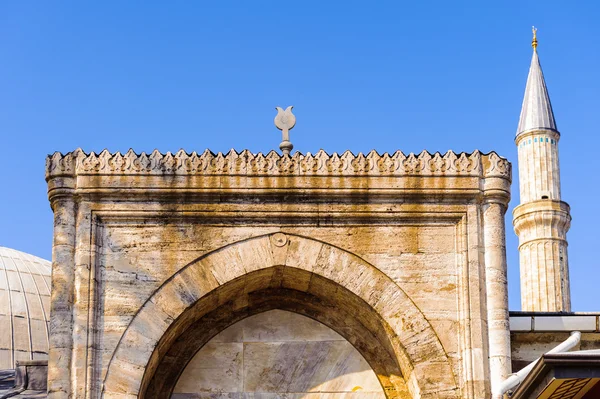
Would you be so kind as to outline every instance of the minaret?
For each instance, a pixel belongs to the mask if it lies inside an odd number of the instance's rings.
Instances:
[[[515,142],[518,148],[518,158],[520,189],[520,204],[513,211],[513,224],[519,240],[521,292],[521,306],[523,311],[571,311],[566,233],[571,225],[570,206],[561,200],[558,142],[560,138],[537,52],[536,28],[533,28],[533,53]]]

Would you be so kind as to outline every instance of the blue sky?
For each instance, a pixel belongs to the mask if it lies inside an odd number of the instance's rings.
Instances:
[[[598,257],[600,216],[596,204],[600,193],[598,157],[592,146],[598,144],[600,46],[600,3],[594,1],[410,2],[316,2],[217,1],[125,2],[13,2],[0,2],[0,134],[3,154],[0,158],[0,245],[51,258],[52,215],[46,196],[44,165],[46,154],[56,151],[66,152],[81,146],[85,151],[150,151],[157,148],[163,152],[244,149],[266,152],[279,146],[280,134],[273,125],[274,107],[293,105],[298,122],[291,135],[296,150],[316,152],[320,147],[329,152],[405,151],[495,151],[511,160],[514,167],[513,200],[507,216],[510,309],[520,309],[517,240],[512,229],[512,209],[518,202],[515,135],[531,54],[531,24],[538,28],[539,52],[561,136],[560,149],[563,199],[572,206],[573,224],[568,236],[573,306],[576,311],[600,311],[597,290],[600,273]]]

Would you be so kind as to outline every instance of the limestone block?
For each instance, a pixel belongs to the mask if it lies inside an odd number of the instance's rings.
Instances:
[[[239,259],[244,268],[247,273],[261,269],[268,265],[274,265],[272,254],[271,240],[269,236],[263,236],[263,237],[255,239],[253,245],[247,245],[236,246],[237,250],[239,253]]]
[[[311,272],[313,269],[323,246],[320,242],[309,240],[305,240],[297,239],[293,237],[289,237],[289,244],[288,255],[285,264],[288,266],[305,270]]]
[[[242,363],[244,347],[242,343],[227,343],[223,342],[213,343],[208,342],[188,365],[180,378],[180,382],[176,389],[181,391],[194,393],[209,392],[217,393],[222,392],[243,392]]]
[[[206,393],[228,395],[224,397],[262,397],[266,394],[277,395],[311,395],[311,391],[322,396],[316,397],[367,397],[382,398],[383,393],[380,382],[362,356],[341,336],[327,327],[313,320],[287,311],[273,310],[247,318],[235,324],[213,338],[192,359],[179,379],[172,398],[199,397]]]
[[[452,357],[460,357],[460,337],[453,332],[460,331],[460,322],[452,320],[452,317],[445,317],[440,319],[429,320],[447,354]]]
[[[288,288],[303,292],[308,291],[310,285],[311,275],[310,273],[298,273],[292,268],[287,267],[283,269],[282,284],[283,288]]]
[[[42,320],[30,319],[31,334],[31,338],[32,350],[35,352],[47,352],[48,348],[48,337],[47,326],[46,321]]]
[[[213,253],[211,257],[200,260],[200,261],[207,269],[211,270],[219,284],[223,284],[245,274],[245,272],[241,258],[237,248],[232,246],[227,246]]]
[[[271,267],[267,268],[261,269],[244,276],[244,285],[243,289],[245,294],[266,289],[272,287],[279,287],[283,280],[283,272],[281,267]]]
[[[339,334],[322,324],[288,311],[273,310],[259,315],[247,318],[240,322],[239,330],[243,331],[243,337],[245,341],[254,342],[289,341],[342,341],[343,339]]]
[[[137,326],[130,329],[124,334],[123,339],[128,349],[120,352],[119,357],[122,360],[133,365],[137,365],[143,368],[146,366],[145,359],[149,358],[159,340],[152,337],[148,337],[143,328],[138,328]]]
[[[144,371],[143,367],[136,366],[129,363],[122,359],[116,358],[111,362],[111,373],[115,373],[117,377],[115,379],[111,379],[109,383],[105,386],[105,391],[126,394],[131,394],[138,391],[141,383]]]
[[[29,317],[32,319],[45,320],[45,315],[43,309],[42,304],[37,294],[26,293],[25,294],[29,312]]]
[[[173,284],[166,284],[164,288],[153,296],[151,300],[155,305],[172,318],[175,319],[186,309],[194,303],[198,299],[191,295],[184,287]]]
[[[70,367],[69,361],[70,357],[64,355],[70,353],[70,349],[58,348],[49,354],[56,356],[51,366],[49,362],[48,376],[49,380],[54,380],[58,381],[60,376],[64,375],[64,371]],[[55,389],[60,390],[64,390],[68,387],[64,386],[56,386]]]
[[[12,311],[13,315],[18,316],[22,318],[27,318],[27,306],[24,293],[17,291],[10,291],[12,303]]]
[[[12,339],[10,334],[5,333],[0,335],[0,348],[7,351],[3,353],[3,357],[0,360],[8,359],[6,364],[13,364],[10,360],[10,352],[7,350],[10,349],[12,345]],[[10,327],[10,316],[6,314],[0,314],[0,325],[8,330]],[[7,365],[6,369],[10,368]]]
[[[330,280],[339,282],[341,286],[348,287],[350,281],[355,282],[356,276],[347,272],[351,270],[354,271],[357,267],[354,263],[354,257],[347,252],[340,251],[331,246],[324,246],[320,252],[313,269],[313,273]]]
[[[26,351],[30,351],[30,337],[28,333],[24,333],[28,331],[28,321],[26,318],[18,317],[13,317],[13,325],[14,331],[21,332],[13,335],[14,345],[14,350]],[[22,360],[28,360],[27,358]]]
[[[199,298],[208,293],[218,286],[219,284],[217,280],[207,267],[199,267],[189,268],[189,267],[182,270],[177,276],[186,284],[188,290],[195,288],[195,296]]]

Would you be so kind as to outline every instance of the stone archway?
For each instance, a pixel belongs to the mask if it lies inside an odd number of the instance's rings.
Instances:
[[[175,388],[175,384],[187,365],[195,355],[212,337],[245,318],[275,309],[290,311],[314,319],[335,331],[358,350],[374,371],[389,398],[411,398],[395,353],[402,353],[401,346],[389,339],[393,334],[380,317],[363,300],[332,281],[300,269],[277,266],[251,272],[220,286],[186,310],[185,316],[172,323],[159,342],[150,362],[155,366],[146,370],[141,391],[144,397],[155,399],[168,399]]]
[[[233,324],[209,340],[190,360],[177,380],[170,399],[188,399],[204,395],[221,398],[254,396],[272,398],[284,397],[292,399],[312,398],[329,399],[343,397],[349,399],[386,399],[385,394],[376,374],[365,359],[352,344],[328,327],[308,317],[293,312],[276,309],[256,314]]]
[[[232,313],[232,317],[220,323],[214,320],[204,328],[207,340],[234,322],[260,306],[248,306],[249,296],[240,294],[274,289],[263,309],[293,306],[294,300],[310,311],[312,301],[324,301],[314,308],[316,317],[324,317],[320,308],[330,306],[344,308],[344,300],[353,306],[361,302],[365,311],[354,315],[363,330],[377,338],[375,351],[384,350],[393,357],[401,372],[401,384],[389,376],[389,388],[405,385],[413,398],[457,398],[458,389],[449,361],[434,331],[421,312],[405,293],[388,277],[358,256],[320,241],[294,235],[277,233],[237,242],[212,252],[187,265],[163,284],[144,305],[136,315],[123,335],[109,364],[103,388],[104,398],[143,397],[153,381],[158,367],[177,346],[178,338],[205,317],[214,317],[216,308],[221,313]],[[354,345],[362,353],[369,353],[368,348],[358,348],[365,340],[358,339]],[[342,325],[331,319],[332,328],[341,333]],[[388,391],[388,397],[400,397]],[[292,298],[288,305],[282,298]]]

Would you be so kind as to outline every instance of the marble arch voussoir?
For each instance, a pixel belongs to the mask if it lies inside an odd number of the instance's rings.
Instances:
[[[391,339],[399,344],[397,359],[413,397],[431,397],[437,393],[445,397],[457,397],[457,386],[450,362],[434,330],[419,309],[400,287],[382,272],[358,256],[339,248],[320,241],[292,234],[275,233],[240,241],[211,252],[184,267],[158,288],[137,313],[122,336],[109,364],[103,388],[104,398],[116,396],[135,397],[140,394],[142,376],[146,371],[153,351],[169,328],[178,318],[185,317],[186,310],[198,301],[206,297],[218,287],[222,287],[245,278],[260,270],[277,267],[290,274],[295,270],[307,272],[330,281],[352,293],[366,303],[389,327]],[[290,289],[309,291],[311,286],[306,282],[292,281]],[[435,372],[435,378],[427,377]],[[147,349],[140,351],[140,345]]]

